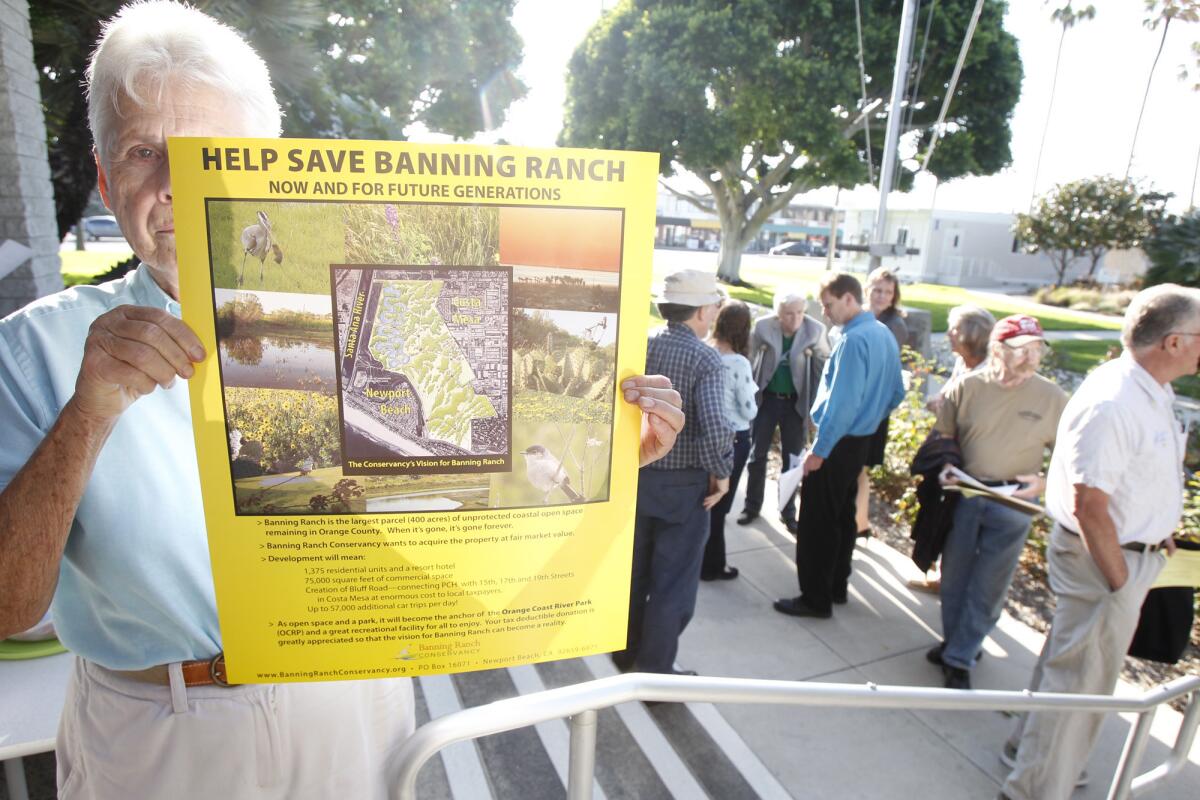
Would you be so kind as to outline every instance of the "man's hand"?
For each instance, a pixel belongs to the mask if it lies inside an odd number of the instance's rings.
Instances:
[[[685,418],[682,408],[682,400],[678,392],[673,389],[670,381],[666,376],[657,375],[653,376],[637,376],[624,380],[621,385],[624,400],[639,407],[642,411],[642,417],[639,458],[639,467],[645,466],[665,456],[672,448],[679,432],[684,426]]]
[[[1104,491],[1084,484],[1074,484],[1074,514],[1081,528],[1080,533],[1087,549],[1112,591],[1117,591],[1125,585],[1129,577],[1128,568],[1121,550],[1117,531],[1108,510],[1110,498]]]
[[[88,417],[105,420],[114,420],[137,399],[158,387],[169,388],[177,377],[190,378],[194,373],[193,363],[203,360],[205,352],[199,340],[186,324],[163,310],[142,306],[122,305],[98,317],[89,328],[73,400],[77,410]]]
[[[939,474],[938,479],[941,486],[946,487],[958,484],[961,481],[951,472],[952,466],[950,463],[946,463]]]
[[[709,475],[709,492],[703,499],[702,504],[705,510],[711,510],[729,490],[729,478],[719,478]]]
[[[1028,500],[1035,500],[1040,497],[1044,490],[1046,483],[1044,477],[1036,474],[1026,474],[1014,476],[1020,483],[1024,484],[1024,488],[1020,488],[1013,493],[1013,497]]]
[[[823,466],[824,458],[810,453],[804,461],[803,470],[803,475],[806,476],[812,472],[818,470]]]

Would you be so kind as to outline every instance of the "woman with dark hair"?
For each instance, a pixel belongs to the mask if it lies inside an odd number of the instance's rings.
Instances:
[[[720,354],[723,366],[725,391],[723,409],[727,420],[735,431],[733,471],[730,476],[729,490],[710,512],[710,531],[704,554],[701,570],[701,581],[728,580],[738,577],[738,570],[726,564],[724,528],[726,517],[732,506],[733,498],[750,450],[750,429],[757,412],[755,397],[757,388],[748,357],[752,318],[748,306],[739,300],[725,302],[718,315],[709,342]]]
[[[901,351],[908,343],[909,333],[903,312],[899,307],[901,293],[898,277],[889,269],[881,267],[871,272],[867,279],[866,290],[869,308],[879,322],[883,323],[894,336]],[[869,508],[870,494],[869,468],[882,464],[888,435],[889,417],[885,417],[870,442],[867,463],[859,477],[856,501],[856,520],[859,536],[870,536]]]

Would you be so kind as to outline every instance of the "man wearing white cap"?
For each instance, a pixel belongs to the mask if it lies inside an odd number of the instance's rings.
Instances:
[[[1016,315],[1001,319],[991,331],[987,368],[952,381],[945,389],[934,428],[940,434],[957,439],[963,454],[963,467],[969,475],[987,484],[1020,486],[1013,495],[1035,501],[1045,486],[1040,474],[1047,448],[1054,444],[1058,420],[1067,401],[1066,393],[1050,380],[1036,373],[1046,346],[1042,329],[1035,317]],[[941,667],[946,688],[970,689],[970,672],[985,641],[999,617],[1033,519],[1028,513],[981,496],[962,497],[955,508],[953,524],[942,551],[941,606],[944,641],[927,652],[927,660]]]
[[[694,611],[704,547],[708,536],[709,510],[728,490],[733,461],[733,434],[723,412],[723,366],[718,352],[703,341],[716,317],[724,297],[711,273],[688,269],[669,274],[656,300],[666,326],[653,333],[648,342],[647,371],[668,377],[682,398],[686,421],[672,451],[659,461],[640,469],[631,586],[627,647],[611,656],[619,669],[674,674],[678,640]]]

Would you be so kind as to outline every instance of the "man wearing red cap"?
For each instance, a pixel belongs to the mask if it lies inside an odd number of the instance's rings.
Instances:
[[[1000,320],[992,331],[988,368],[956,380],[947,387],[934,430],[959,441],[966,473],[988,484],[1021,484],[1014,496],[1033,501],[1042,493],[1045,481],[1040,475],[1045,448],[1053,446],[1058,422],[1068,397],[1056,384],[1036,373],[1046,346],[1040,323],[1031,316],[1015,315]],[[983,642],[997,622],[1031,524],[1030,515],[981,496],[963,497],[955,510],[953,526],[942,552],[941,600],[944,641],[927,652],[928,660],[942,667],[946,688],[970,689],[970,674]]]

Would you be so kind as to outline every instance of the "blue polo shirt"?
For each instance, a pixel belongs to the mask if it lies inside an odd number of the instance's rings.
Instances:
[[[815,455],[826,459],[838,441],[845,436],[866,436],[874,433],[887,415],[903,401],[904,393],[898,345],[887,327],[876,320],[870,311],[864,310],[843,326],[842,333],[825,365],[810,416],[818,431],[812,450]]]
[[[134,402],[119,419],[101,452],[70,529],[52,608],[57,631],[64,645],[79,655],[111,669],[134,670],[165,663],[211,657],[221,648],[186,381],[178,380],[170,390],[158,389]],[[72,397],[89,327],[95,318],[121,304],[157,307],[179,316],[179,304],[166,296],[144,265],[123,278],[100,286],[69,289],[37,301],[0,321],[0,487],[7,486],[53,425],[65,403]]]

